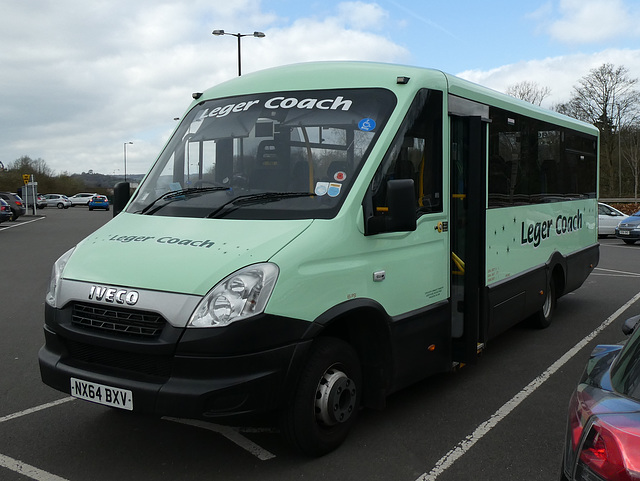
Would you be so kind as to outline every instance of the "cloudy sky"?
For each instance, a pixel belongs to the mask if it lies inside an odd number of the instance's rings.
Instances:
[[[234,33],[265,32],[266,37],[242,39],[242,73],[284,64],[318,60],[370,60],[438,68],[503,92],[507,86],[526,80],[551,88],[545,107],[567,100],[579,79],[605,62],[626,66],[633,78],[640,78],[640,3],[636,0],[461,0],[449,2],[430,0],[306,0],[26,0],[4,0],[0,5],[0,161],[6,165],[23,155],[43,159],[56,174],[92,171],[106,174],[123,173],[124,142],[127,146],[127,173],[143,173],[149,168],[192,98],[190,94],[237,76],[237,46],[235,37],[210,35],[215,28]]]

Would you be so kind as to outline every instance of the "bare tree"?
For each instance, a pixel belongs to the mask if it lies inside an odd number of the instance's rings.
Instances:
[[[520,99],[536,105],[540,106],[543,100],[551,94],[551,89],[548,87],[543,87],[532,81],[523,81],[507,87],[506,94]]]
[[[28,156],[23,156],[8,164],[8,168],[13,171],[19,171],[23,173],[26,173],[49,177],[53,176],[53,170],[47,166],[46,162],[41,158],[33,159]]]
[[[640,179],[640,126],[636,125],[624,130],[622,135],[623,143],[622,154],[630,169],[633,180],[633,185],[634,199],[637,200],[638,192],[638,186]]]
[[[608,63],[593,69],[575,85],[571,99],[566,103],[553,107],[558,111],[593,124],[600,130],[601,144],[601,187],[606,195],[614,195],[618,193],[615,185],[617,164],[615,160],[620,158],[615,153],[619,143],[618,135],[624,127],[629,126],[637,120],[640,106],[640,93],[634,88],[639,80],[629,77],[627,68],[622,66],[617,67]]]

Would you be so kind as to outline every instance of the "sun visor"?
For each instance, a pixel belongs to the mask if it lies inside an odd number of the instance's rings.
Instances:
[[[191,141],[212,140],[216,140],[226,138],[234,138],[247,137],[255,125],[260,115],[260,110],[242,112],[242,115],[218,117],[213,117],[205,116],[196,121],[192,122],[190,130],[191,134]]]

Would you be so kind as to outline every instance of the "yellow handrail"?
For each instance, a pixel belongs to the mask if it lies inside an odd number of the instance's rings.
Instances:
[[[457,270],[452,271],[453,276],[454,275],[464,275],[465,271],[465,265],[464,261],[457,256],[454,252],[451,252],[451,257],[453,261],[457,268]]]

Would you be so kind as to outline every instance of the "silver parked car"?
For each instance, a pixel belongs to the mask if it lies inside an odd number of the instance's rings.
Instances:
[[[68,208],[72,205],[70,201],[67,196],[59,194],[47,194],[43,197],[45,197],[47,206],[53,206],[59,208],[59,209]]]
[[[615,235],[615,229],[621,221],[627,217],[627,215],[616,209],[604,203],[598,203],[598,237],[605,237],[611,235]]]

